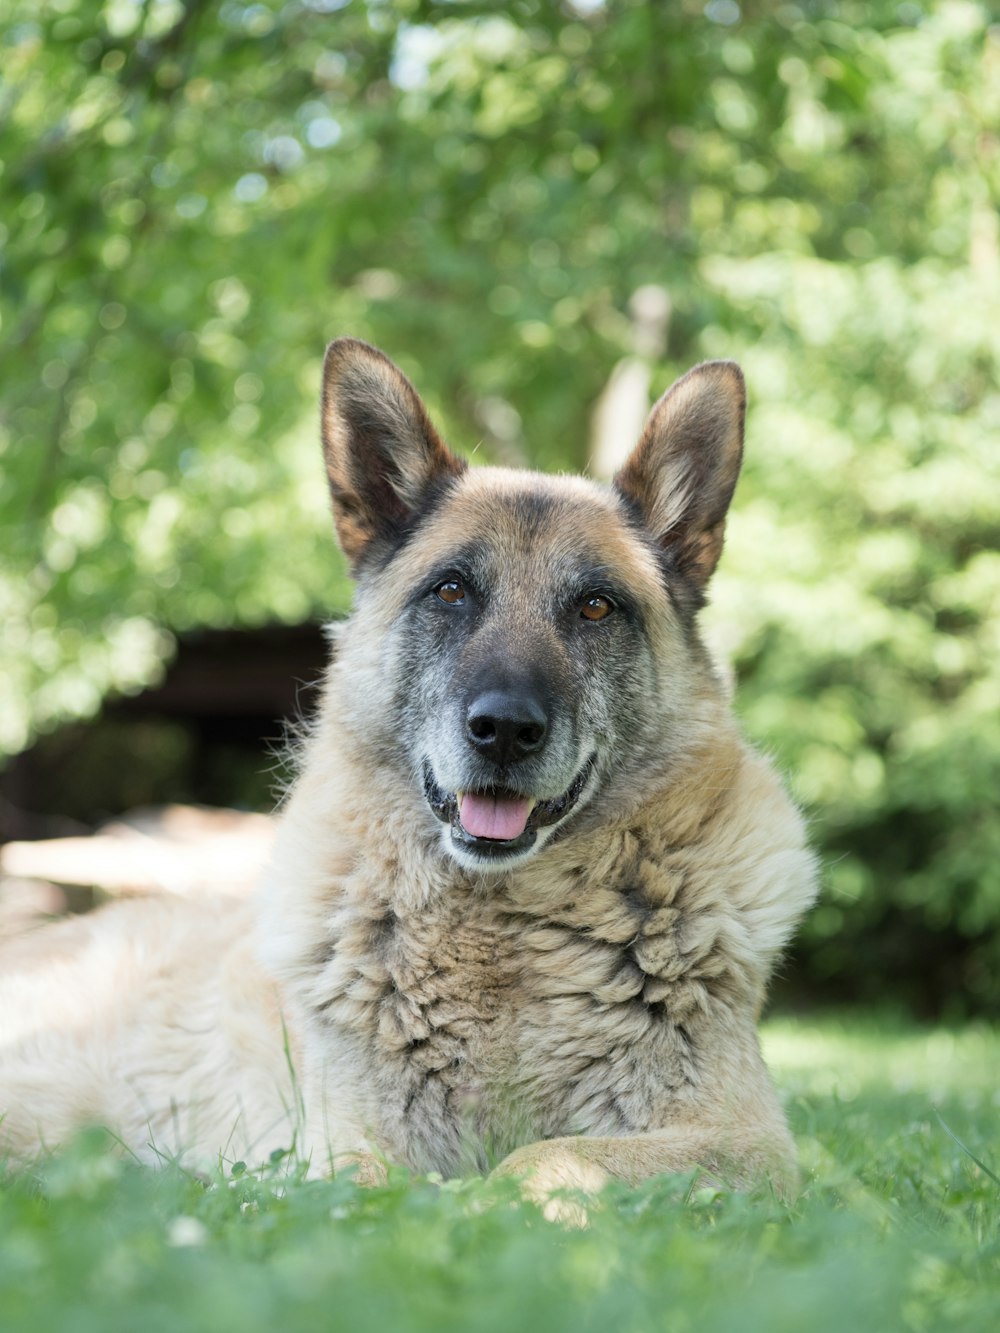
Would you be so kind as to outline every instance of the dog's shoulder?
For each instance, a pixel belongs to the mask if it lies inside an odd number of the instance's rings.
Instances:
[[[729,986],[755,1000],[760,997],[777,957],[816,894],[816,862],[808,847],[804,822],[769,761],[743,742],[734,726],[727,726],[690,757],[685,770],[633,810],[525,870],[515,879],[513,893],[520,906],[565,935],[570,955],[584,942],[600,945],[629,963],[621,984],[657,1001],[671,993],[671,1008],[678,1010],[680,993]],[[621,986],[614,980],[603,987],[608,997]]]

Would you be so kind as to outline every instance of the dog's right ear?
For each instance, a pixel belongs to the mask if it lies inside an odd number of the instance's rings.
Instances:
[[[321,409],[324,452],[339,543],[355,568],[376,538],[393,539],[405,526],[436,483],[460,475],[468,465],[448,450],[432,425],[420,397],[406,376],[379,350],[357,339],[341,338],[328,345],[324,364]]]
[[[722,550],[726,514],[734,491],[742,459],[746,393],[742,372],[733,361],[711,361],[697,366],[676,382],[654,405],[639,442],[614,480],[615,488],[637,508],[649,530],[677,568],[702,589],[712,574]]]

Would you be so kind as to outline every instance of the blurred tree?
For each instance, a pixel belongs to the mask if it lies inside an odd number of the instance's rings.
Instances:
[[[631,350],[627,300],[644,283],[667,288],[674,314],[658,389],[699,356],[732,355],[746,363],[753,401],[747,470],[709,623],[740,669],[746,723],[793,771],[830,861],[831,893],[808,927],[813,972],[871,988],[892,968],[915,977],[940,963],[939,983],[986,1003],[1000,1000],[1000,653],[998,461],[1000,38],[984,2],[685,0],[520,0],[503,7],[463,0],[9,0],[0,19],[0,279],[0,522],[3,534],[0,747],[10,753],[61,718],[95,711],[106,691],[136,689],[156,676],[179,627],[289,621],[344,608],[349,591],[331,542],[313,419],[322,344],[342,331],[371,338],[411,373],[454,442],[489,460],[574,468],[585,463],[589,413],[613,365]]]

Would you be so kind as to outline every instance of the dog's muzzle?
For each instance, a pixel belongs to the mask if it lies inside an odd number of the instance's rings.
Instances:
[[[595,757],[590,756],[566,790],[558,797],[534,803],[521,832],[510,838],[483,836],[470,832],[462,823],[460,793],[444,791],[435,780],[429,765],[425,763],[423,773],[424,793],[431,810],[440,821],[450,827],[451,837],[457,848],[485,861],[527,853],[535,844],[539,830],[558,824],[568,816],[581,796],[594,769]],[[518,805],[531,798],[511,790],[497,788],[474,793],[475,796]]]

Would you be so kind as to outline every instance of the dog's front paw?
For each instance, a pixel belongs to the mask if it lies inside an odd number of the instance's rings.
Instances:
[[[389,1177],[386,1164],[382,1159],[367,1151],[360,1150],[337,1155],[332,1161],[333,1175],[349,1174],[356,1185],[364,1187],[374,1187],[384,1185]]]
[[[579,1149],[580,1140],[569,1138],[532,1143],[513,1151],[491,1172],[490,1179],[518,1179],[522,1196],[540,1205],[547,1219],[585,1227],[588,1214],[582,1204],[558,1196],[565,1191],[574,1191],[589,1195],[597,1195],[611,1177],[603,1167],[587,1158]]]

